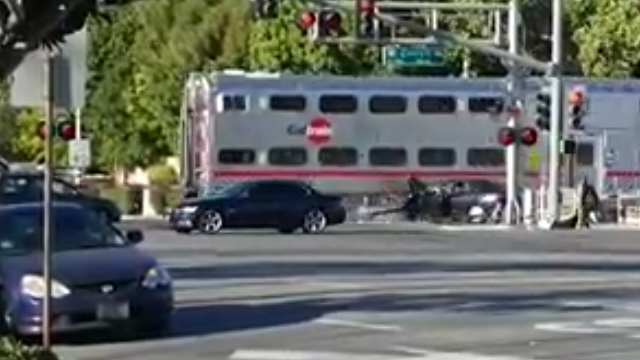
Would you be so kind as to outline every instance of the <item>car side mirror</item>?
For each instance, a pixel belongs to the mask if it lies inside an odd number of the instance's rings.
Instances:
[[[130,230],[126,231],[125,236],[127,240],[134,244],[138,244],[142,242],[144,239],[144,235],[142,231],[138,230]]]

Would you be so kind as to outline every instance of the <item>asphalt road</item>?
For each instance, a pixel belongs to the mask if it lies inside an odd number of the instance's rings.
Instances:
[[[590,232],[462,231],[437,231],[421,226],[348,225],[319,236],[284,236],[268,232],[223,234],[215,237],[178,235],[155,228],[147,231],[146,249],[158,256],[171,271],[175,279],[178,307],[172,336],[162,339],[122,343],[112,339],[58,345],[59,352],[65,360],[114,359],[122,360],[201,359],[240,360],[482,360],[554,359],[559,360],[640,359],[640,232],[600,230]]]

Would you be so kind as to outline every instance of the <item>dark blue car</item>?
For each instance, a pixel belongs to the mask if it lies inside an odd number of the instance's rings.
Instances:
[[[181,233],[188,233],[194,230],[213,235],[224,228],[276,228],[282,233],[292,233],[299,229],[306,233],[321,233],[329,226],[343,223],[346,218],[346,212],[340,197],[320,193],[307,184],[299,181],[279,180],[257,180],[235,183],[214,194],[204,197],[186,200],[171,212],[170,223],[173,229]]]
[[[134,246],[143,240],[142,232],[133,230],[124,233],[103,221],[93,213],[76,204],[55,203],[53,207],[54,214],[52,228],[53,237],[52,329],[54,333],[111,328],[125,329],[132,332],[133,336],[159,336],[169,327],[173,308],[173,291],[170,275],[151,257]],[[42,245],[42,220],[43,208],[41,203],[0,206],[0,280],[2,284],[2,309],[5,328],[10,332],[19,335],[36,335],[42,332],[41,312],[44,293]]]

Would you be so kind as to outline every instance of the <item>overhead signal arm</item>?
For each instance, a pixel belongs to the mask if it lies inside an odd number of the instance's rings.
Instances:
[[[551,74],[556,70],[547,63],[528,56],[516,55],[492,45],[486,40],[479,40],[469,39],[449,32],[431,28],[427,26],[378,11],[373,14],[375,18],[382,22],[407,29],[414,33],[421,34],[426,38],[432,37],[437,42],[443,42],[457,44],[486,55],[495,56],[507,61],[542,72]],[[422,3],[386,1],[377,3],[378,8],[393,8],[404,7],[408,9],[446,9],[469,10],[481,8],[486,9],[505,8],[506,4],[488,4]],[[309,2],[319,8],[332,8],[351,13],[358,12],[351,2],[324,0],[310,0]],[[355,38],[351,39],[328,39],[317,39],[322,42],[349,42],[365,44],[372,44],[370,39]],[[379,39],[374,44],[380,44],[391,43],[391,40]],[[419,43],[424,44],[426,40],[422,39]],[[393,43],[397,44],[399,39],[395,39]],[[414,44],[418,40],[412,40]]]

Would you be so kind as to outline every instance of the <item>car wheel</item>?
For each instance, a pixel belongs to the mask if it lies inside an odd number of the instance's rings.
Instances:
[[[324,212],[318,209],[314,209],[309,211],[304,215],[302,225],[302,229],[304,233],[311,234],[315,234],[322,233],[326,229],[328,221]]]
[[[216,234],[220,232],[223,226],[223,220],[222,216],[219,212],[212,210],[208,210],[201,215],[198,220],[198,230],[206,234]]]

